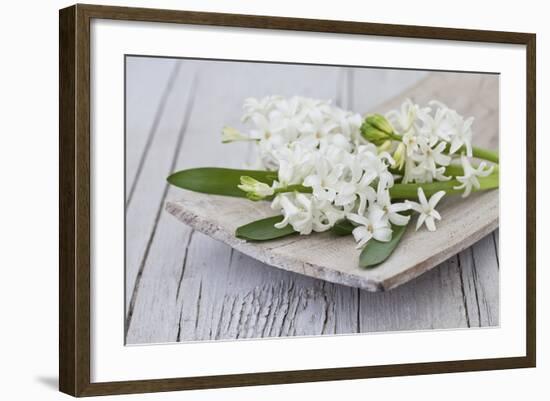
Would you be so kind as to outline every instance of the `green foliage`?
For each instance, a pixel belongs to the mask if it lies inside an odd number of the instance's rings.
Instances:
[[[245,225],[238,227],[235,234],[239,238],[251,241],[265,241],[284,237],[296,233],[290,224],[285,227],[278,230],[274,225],[282,221],[283,217],[281,216],[274,216],[255,221]]]

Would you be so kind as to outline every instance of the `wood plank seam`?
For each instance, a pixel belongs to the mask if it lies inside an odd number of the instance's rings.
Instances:
[[[127,211],[132,199],[146,159],[149,153],[149,150],[157,133],[160,121],[167,101],[170,93],[174,86],[174,84],[181,70],[181,62],[177,62],[174,66],[171,72],[160,100],[152,123],[147,138],[144,148],[139,160],[137,169],[131,184],[129,192],[126,201],[126,209]]]
[[[482,319],[480,305],[478,290],[478,283],[479,279],[478,277],[476,264],[473,252],[473,247],[472,245],[469,249],[470,255],[472,262],[472,278],[474,285],[474,290],[476,306],[478,319],[478,324],[480,328],[482,325]]]
[[[164,189],[155,219],[154,225],[148,241],[146,247],[136,278],[129,307],[128,308],[125,325],[125,339],[127,336],[132,320],[133,311],[139,289],[141,279],[150,249],[154,239],[157,226],[161,216],[169,187],[168,183],[165,183]],[[190,91],[191,95],[187,99],[187,103],[184,110],[181,127],[180,128],[177,141],[172,158],[171,166],[170,170],[173,171],[175,167],[178,156],[192,110],[194,101],[194,95],[198,79],[198,73],[191,76],[191,87]]]
[[[464,282],[463,272],[461,262],[460,254],[457,254],[456,257],[457,263],[457,267],[460,279],[460,285],[464,310],[467,326],[469,328],[471,327],[471,323],[465,289]]]
[[[495,230],[492,234],[492,236],[495,252],[497,263],[497,269],[500,269],[499,256],[499,251],[497,235],[498,235],[497,232],[499,230]]]

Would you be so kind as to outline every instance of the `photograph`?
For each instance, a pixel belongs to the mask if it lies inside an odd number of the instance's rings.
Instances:
[[[550,26],[543,2],[456,2],[396,0],[384,3],[217,0],[156,1],[102,0],[96,4],[33,0],[3,3],[1,100],[5,100],[0,151],[3,191],[1,212],[2,304],[1,400],[59,401],[70,399],[184,401],[333,401],[346,396],[392,401],[539,400],[549,393],[550,351],[541,340],[550,325],[550,295],[544,287],[550,258],[545,254],[544,231],[549,217],[545,171],[550,171],[550,120],[547,116],[550,58],[543,48],[550,43]]]
[[[226,341],[424,331],[491,329],[500,326],[499,225],[499,164],[500,74],[496,72],[451,71],[391,68],[374,65],[329,65],[125,54],[124,59],[124,265],[125,291],[124,342],[126,346],[171,343]]]

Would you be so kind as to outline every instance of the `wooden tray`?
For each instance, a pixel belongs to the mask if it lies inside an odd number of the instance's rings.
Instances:
[[[475,194],[463,200],[458,194],[444,198],[438,208],[444,220],[438,222],[438,231],[432,232],[422,229],[418,232],[414,232],[414,223],[410,225],[401,242],[394,252],[383,264],[371,269],[358,268],[359,250],[355,249],[355,243],[351,237],[339,237],[326,233],[303,236],[295,235],[278,240],[259,243],[252,243],[236,238],[234,234],[237,227],[255,220],[274,215],[267,202],[253,202],[243,199],[201,194],[183,190],[182,199],[166,202],[167,211],[189,226],[229,245],[241,252],[272,266],[313,277],[370,291],[383,291],[392,289],[418,276],[476,242],[498,227],[499,205],[499,190],[493,190]],[[435,99],[443,101],[463,115],[474,116],[474,144],[494,149],[498,147],[498,77],[493,75],[465,74],[434,74],[394,99],[378,107],[376,111],[383,112],[396,107],[408,96],[420,104]]]

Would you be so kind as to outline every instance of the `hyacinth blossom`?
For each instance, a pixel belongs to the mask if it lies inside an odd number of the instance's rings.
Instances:
[[[247,128],[242,130],[226,126],[222,131],[222,142],[249,141],[255,143],[257,156],[249,175],[245,170],[234,171],[238,178],[236,184],[242,195],[231,192],[231,196],[244,196],[254,201],[269,200],[275,213],[281,216],[276,222],[270,221],[266,230],[274,230],[273,239],[281,236],[276,232],[307,234],[337,229],[351,233],[359,248],[368,248],[369,242],[390,243],[396,230],[402,233],[412,217],[417,214],[416,231],[425,224],[429,231],[436,231],[435,221],[444,218],[435,208],[446,194],[461,193],[464,198],[474,191],[498,187],[498,157],[496,153],[472,146],[474,118],[466,118],[437,100],[421,106],[407,99],[399,109],[364,117],[354,112],[341,109],[327,101],[295,96],[290,98],[270,96],[261,99],[251,98],[245,100],[242,121]],[[176,185],[189,188],[181,178]],[[484,159],[479,165],[474,159]]]

